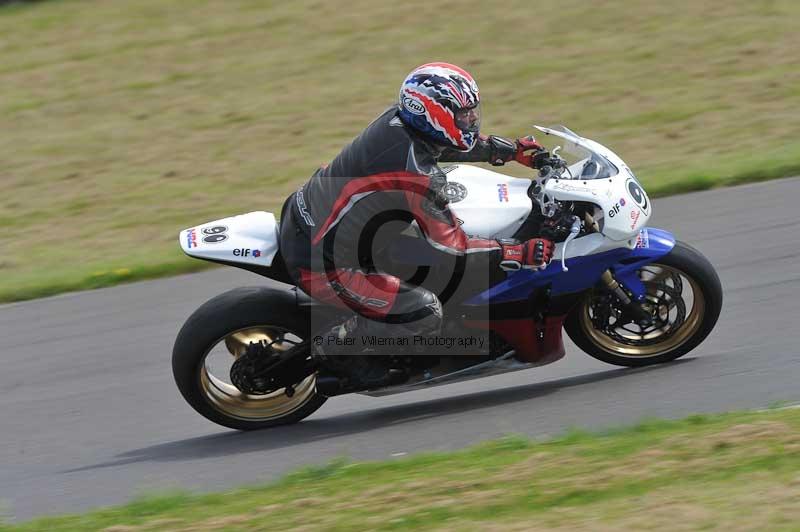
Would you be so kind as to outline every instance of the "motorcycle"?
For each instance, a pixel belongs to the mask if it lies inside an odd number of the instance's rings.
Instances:
[[[248,270],[284,284],[233,289],[206,302],[189,317],[177,336],[172,357],[173,373],[179,390],[190,405],[209,420],[233,429],[248,430],[298,422],[318,410],[329,397],[349,393],[381,396],[550,364],[565,356],[562,328],[583,352],[613,365],[635,367],[662,363],[679,358],[697,347],[714,328],[722,307],[722,285],[712,265],[700,252],[677,239],[667,231],[646,226],[654,206],[631,169],[611,150],[562,126],[536,128],[558,145],[545,153],[544,164],[533,178],[517,178],[464,163],[444,168],[448,182],[443,191],[465,233],[493,239],[547,237],[557,243],[552,261],[544,270],[511,270],[487,287],[464,282],[463,271],[426,243],[413,222],[394,236],[381,256],[387,268],[406,264],[412,268],[415,284],[425,285],[428,278],[446,281],[436,292],[444,302],[449,299],[442,336],[472,335],[487,342],[468,356],[448,350],[437,349],[435,341],[423,340],[414,353],[397,346],[397,353],[374,357],[388,377],[360,387],[347,378],[348,371],[357,372],[365,357],[339,357],[338,361],[318,355],[313,347],[324,328],[347,319],[347,312],[319,304],[294,285],[280,254],[278,222],[271,212],[254,212],[214,221],[181,231],[178,242],[188,256]]]

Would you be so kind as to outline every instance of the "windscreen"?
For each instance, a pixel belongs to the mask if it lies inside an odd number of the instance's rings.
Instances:
[[[581,137],[564,126],[560,125],[548,128],[536,126],[543,134],[537,135],[537,141],[553,154],[555,153],[565,160],[568,166],[562,173],[561,177],[567,179],[576,179],[585,180],[610,178],[618,174],[619,170],[602,155],[591,149],[589,141]]]

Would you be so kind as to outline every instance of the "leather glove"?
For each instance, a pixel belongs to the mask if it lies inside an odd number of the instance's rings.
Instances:
[[[537,161],[536,157],[537,153],[545,152],[545,148],[538,143],[533,136],[527,136],[516,139],[516,151],[514,155],[514,160],[523,165],[532,168],[537,168],[535,164]]]
[[[542,150],[536,152],[531,156],[532,168],[536,169],[540,169],[546,166],[554,166],[561,162],[554,158],[552,158],[550,153],[546,150]]]
[[[489,162],[494,166],[500,166],[513,160],[528,167],[535,168],[534,164],[537,153],[547,153],[543,147],[535,140],[533,136],[528,136],[520,138],[515,141],[502,137],[492,135],[485,139],[490,149],[490,153]],[[535,152],[533,154],[525,152]]]
[[[491,135],[486,139],[490,151],[489,158],[489,163],[494,166],[501,166],[510,161],[514,160],[517,149],[516,144],[509,139],[502,137]]]
[[[552,241],[545,239],[532,239],[525,242],[507,241],[500,241],[502,252],[502,259],[500,264],[500,268],[507,271],[515,271],[523,268],[528,269],[542,269],[546,268],[552,258],[555,246]]]

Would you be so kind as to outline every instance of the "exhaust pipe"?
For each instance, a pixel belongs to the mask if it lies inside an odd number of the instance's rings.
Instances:
[[[329,397],[346,393],[343,389],[342,385],[342,381],[340,378],[330,375],[320,375],[318,374],[316,378],[316,389],[318,393],[324,396]]]
[[[386,375],[380,378],[363,382],[356,380],[344,379],[331,375],[323,375],[317,374],[316,381],[316,389],[318,393],[327,397],[331,397],[344,394],[378,389],[405,383],[408,379],[408,374],[404,371],[392,368],[387,371]]]

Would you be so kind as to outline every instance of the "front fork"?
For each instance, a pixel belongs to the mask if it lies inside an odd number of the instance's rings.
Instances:
[[[635,321],[641,325],[649,325],[652,321],[652,316],[643,308],[642,304],[645,300],[646,288],[637,274],[637,269],[631,268],[624,268],[616,272],[616,276],[609,268],[601,275],[601,280],[607,289],[616,296],[618,300],[622,303],[624,308]]]

